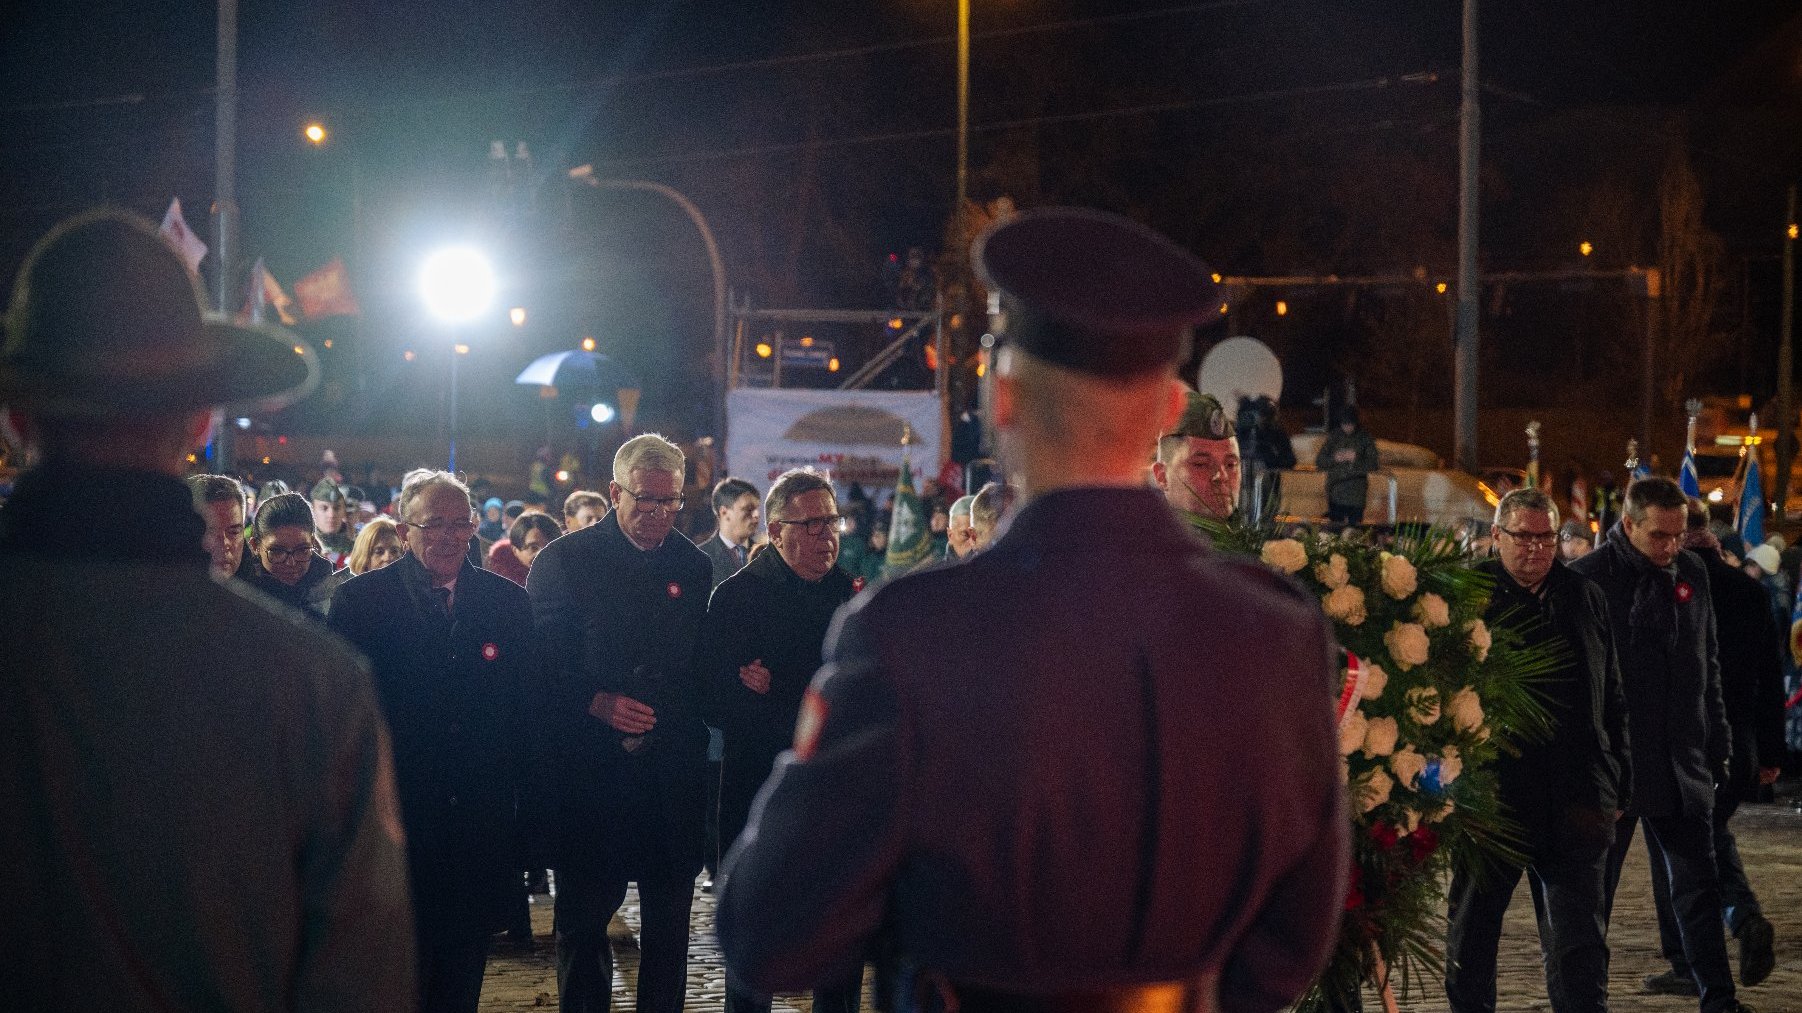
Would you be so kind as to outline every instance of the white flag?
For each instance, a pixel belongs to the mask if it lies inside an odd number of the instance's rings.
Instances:
[[[185,221],[179,198],[174,198],[164,217],[159,231],[182,258],[191,274],[197,274],[199,265],[208,250],[207,245],[194,234]]]

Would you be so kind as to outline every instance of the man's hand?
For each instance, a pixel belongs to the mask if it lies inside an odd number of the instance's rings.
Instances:
[[[622,694],[596,692],[587,711],[592,716],[605,722],[616,730],[629,735],[640,735],[651,731],[656,723],[654,711],[648,706]]]
[[[1774,784],[1778,778],[1781,772],[1781,767],[1760,767],[1758,771],[1758,783],[1763,786],[1768,786]]]
[[[761,659],[755,659],[750,664],[739,667],[739,677],[742,683],[753,692],[760,694],[767,694],[770,688],[771,680],[771,672],[762,664]]]

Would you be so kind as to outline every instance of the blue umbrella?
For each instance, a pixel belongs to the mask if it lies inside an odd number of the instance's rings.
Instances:
[[[604,354],[576,349],[557,352],[542,356],[530,363],[516,378],[516,384],[591,390],[637,389],[640,385],[637,378]]]

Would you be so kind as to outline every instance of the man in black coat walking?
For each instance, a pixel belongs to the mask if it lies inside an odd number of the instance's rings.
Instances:
[[[1530,646],[1561,653],[1562,663],[1539,683],[1554,725],[1548,741],[1524,744],[1518,756],[1504,756],[1496,765],[1500,798],[1521,827],[1528,865],[1491,868],[1478,875],[1459,868],[1451,881],[1445,991],[1455,1013],[1495,1013],[1497,953],[1504,915],[1523,871],[1529,875],[1544,956],[1548,996],[1554,1013],[1606,1013],[1608,955],[1604,906],[1605,866],[1616,820],[1631,798],[1626,708],[1604,592],[1556,560],[1557,508],[1543,490],[1519,489],[1504,496],[1496,509],[1494,528],[1499,555],[1477,567],[1495,582],[1485,619],[1492,629],[1512,630]]]
[[[1723,703],[1732,732],[1733,755],[1728,776],[1716,786],[1712,815],[1713,841],[1726,927],[1740,943],[1740,981],[1748,987],[1761,983],[1774,968],[1774,931],[1749,883],[1729,821],[1741,802],[1754,796],[1760,783],[1774,783],[1783,759],[1783,691],[1779,636],[1765,585],[1722,559],[1719,541],[1708,531],[1706,506],[1691,499],[1685,545],[1706,563],[1718,632]],[[1655,992],[1695,995],[1694,978],[1685,959],[1660,852],[1648,841],[1662,953],[1672,970],[1647,978],[1647,987]]]
[[[713,572],[707,556],[672,526],[683,505],[684,456],[672,443],[648,433],[625,442],[615,456],[610,494],[613,510],[600,522],[551,542],[536,558],[526,585],[548,673],[539,709],[553,752],[549,775],[551,856],[559,888],[555,914],[560,1005],[564,1013],[605,1013],[610,1007],[613,969],[606,928],[631,883],[637,883],[642,921],[638,1013],[676,1013],[684,1004],[690,912],[695,878],[702,866],[706,735],[694,659]]]
[[[854,580],[838,567],[837,502],[828,479],[810,470],[793,470],[779,477],[769,491],[766,506],[771,542],[744,569],[717,587],[711,600],[702,644],[702,677],[710,683],[715,724],[724,734],[719,821],[721,850],[729,849],[748,822],[752,802],[781,752],[789,746],[807,685],[820,664],[822,644],[833,615],[854,594]],[[860,974],[848,982],[815,990],[814,1009],[820,1013],[857,1013]],[[727,1013],[768,1013],[771,1001],[727,983]]]
[[[1644,822],[1649,844],[1662,849],[1670,870],[1673,909],[1679,924],[1683,952],[1698,988],[1702,1013],[1740,1010],[1726,950],[1711,821],[1715,782],[1725,777],[1731,749],[1730,732],[1723,705],[1715,620],[1704,561],[1679,545],[1686,527],[1687,499],[1674,481],[1660,476],[1636,480],[1626,491],[1622,518],[1599,549],[1570,565],[1603,588],[1621,664],[1632,736],[1633,800],[1616,834],[1609,858],[1607,888],[1609,908],[1636,822]]]
[[[466,486],[446,472],[417,471],[407,477],[397,503],[406,553],[395,563],[343,583],[335,593],[327,625],[364,653],[372,662],[377,692],[392,735],[417,927],[421,1009],[427,1013],[473,1013],[477,1010],[491,933],[503,928],[522,881],[518,812],[526,777],[524,693],[538,672],[530,608],[524,591],[505,578],[468,564],[463,546],[477,523]]]

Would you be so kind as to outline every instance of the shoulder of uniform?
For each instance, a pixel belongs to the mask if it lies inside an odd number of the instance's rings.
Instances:
[[[1304,604],[1311,609],[1318,609],[1318,603],[1297,581],[1257,561],[1244,557],[1217,552],[1202,552],[1201,557],[1200,572],[1210,579],[1237,584],[1245,584],[1268,591],[1290,602]]]

